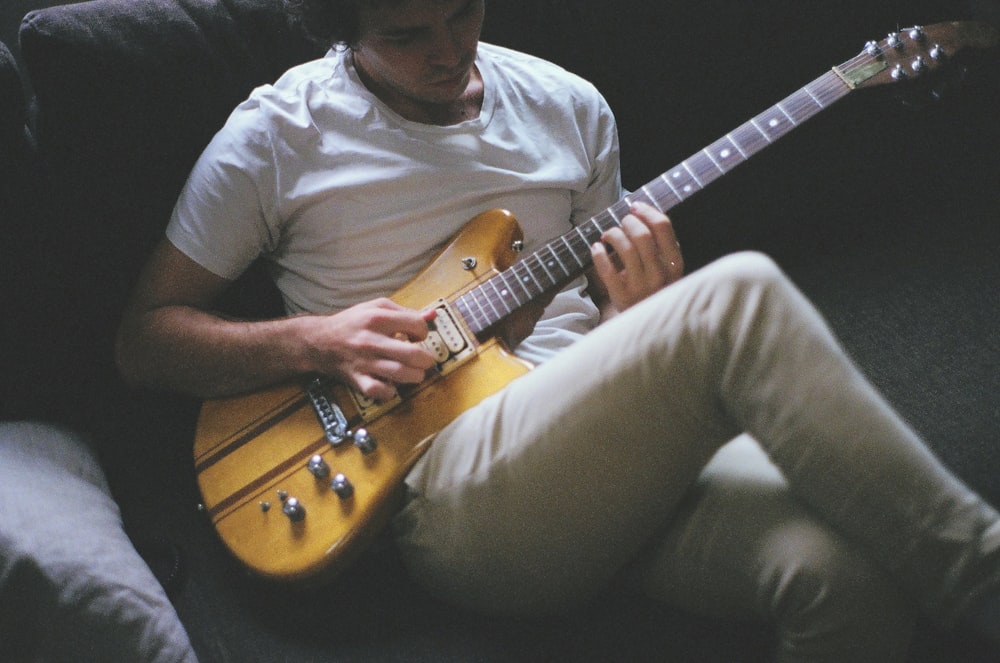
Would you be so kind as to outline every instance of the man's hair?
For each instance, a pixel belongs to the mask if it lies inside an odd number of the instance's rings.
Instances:
[[[284,0],[284,5],[293,25],[304,31],[307,36],[325,46],[333,46],[338,45],[350,48],[355,45],[360,35],[360,11],[363,6],[379,4],[397,4],[403,0]]]

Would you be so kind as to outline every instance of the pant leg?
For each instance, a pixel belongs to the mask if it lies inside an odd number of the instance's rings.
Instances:
[[[724,446],[710,462],[669,521],[622,576],[622,586],[688,611],[721,617],[765,621],[776,626],[775,660],[781,663],[889,663],[906,660],[914,625],[913,610],[893,579],[860,548],[819,519],[789,492],[785,479],[750,436],[742,436]]]
[[[414,574],[447,598],[483,609],[523,612],[564,608],[602,587],[668,519],[715,450],[742,431],[751,432],[787,478],[792,491],[839,531],[858,542],[932,613],[948,619],[977,591],[997,582],[997,515],[946,472],[847,359],[816,312],[767,258],[741,253],[692,274],[625,313],[448,425],[408,479],[414,496],[397,520],[401,548]]]

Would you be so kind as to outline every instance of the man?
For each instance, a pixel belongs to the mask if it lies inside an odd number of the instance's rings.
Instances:
[[[592,247],[593,270],[551,297],[545,310],[530,305],[501,331],[518,353],[540,365],[447,426],[407,478],[408,501],[393,523],[397,542],[414,577],[441,597],[482,610],[531,615],[567,609],[614,584],[696,611],[771,619],[779,630],[778,661],[903,661],[913,625],[912,602],[942,624],[975,624],[989,636],[1000,595],[1000,516],[949,474],[852,366],[817,314],[768,259],[752,254],[734,255],[684,278],[681,251],[668,219],[653,207],[639,203]],[[421,345],[431,316],[388,301],[472,215],[487,208],[510,208],[521,221],[529,251],[599,213],[621,196],[617,141],[612,112],[591,85],[546,62],[479,42],[484,0],[306,0],[299,9],[316,33],[338,47],[322,60],[298,66],[239,106],[196,165],[162,241],[140,279],[118,336],[119,363],[126,378],[211,398],[317,374],[333,376],[377,401],[422,380],[435,361]],[[258,257],[266,258],[290,315],[285,319],[249,322],[227,319],[211,311],[217,296]]]

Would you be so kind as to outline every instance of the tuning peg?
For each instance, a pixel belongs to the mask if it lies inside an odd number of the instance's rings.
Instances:
[[[877,57],[882,55],[883,51],[881,47],[877,41],[868,41],[865,45],[864,49],[867,54],[872,57]]]

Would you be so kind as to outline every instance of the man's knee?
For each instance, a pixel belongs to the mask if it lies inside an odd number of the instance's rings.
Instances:
[[[725,256],[714,263],[713,267],[721,272],[725,279],[733,282],[758,286],[762,284],[777,283],[784,283],[788,281],[787,277],[774,260],[766,254],[755,251],[743,251]]]

